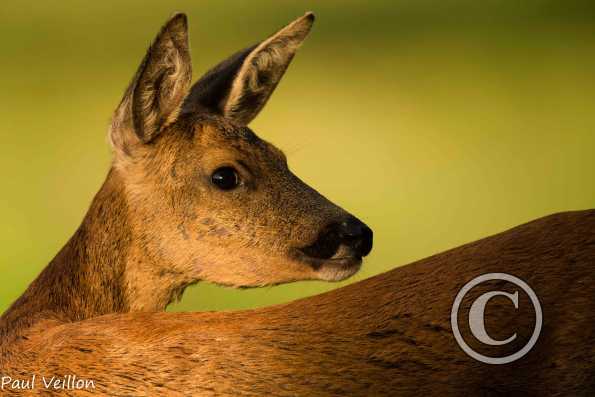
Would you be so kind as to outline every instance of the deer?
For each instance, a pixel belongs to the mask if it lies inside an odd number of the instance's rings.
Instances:
[[[19,342],[43,330],[108,314],[163,311],[173,301],[179,299],[188,286],[201,281],[236,287],[256,287],[306,280],[340,281],[356,273],[372,248],[373,234],[370,228],[357,218],[330,201],[302,181],[289,170],[285,153],[255,134],[247,125],[265,105],[312,26],[315,15],[307,13],[261,42],[236,53],[213,68],[191,86],[191,66],[186,15],[179,13],[167,21],[149,48],[112,118],[108,134],[114,154],[111,168],[103,185],[95,197],[80,227],[57,255],[0,319],[1,351],[4,362],[18,348]]]
[[[459,396],[593,396],[595,388],[595,209],[554,214],[329,292],[285,304],[245,311],[192,313],[138,312],[100,316],[79,322],[64,323],[23,341],[19,355],[4,366],[2,373],[24,386],[33,376],[64,379],[65,386],[46,388],[40,379],[36,388],[21,389],[5,386],[2,391],[8,395],[39,392],[83,396],[101,394],[119,396],[169,395],[174,396]],[[525,280],[537,294],[543,310],[543,327],[537,343],[529,353],[517,361],[504,365],[489,365],[469,357],[456,343],[451,327],[451,307],[458,291],[471,279],[487,272],[506,272]],[[507,299],[494,299],[487,309],[489,332],[500,340],[518,332],[520,342],[524,343],[523,333],[534,328],[533,315],[526,301],[520,300],[517,311]],[[494,347],[491,353],[509,355],[521,346],[514,344]],[[476,295],[498,289],[511,289],[497,284],[480,284]]]
[[[157,309],[155,302],[164,302],[182,292],[177,282],[166,293],[153,284],[132,279],[120,294],[121,308],[78,299],[53,301],[59,291],[44,296],[50,307],[32,293],[12,310],[13,336],[9,340],[4,333],[0,386],[7,395],[33,394],[106,395],[289,396],[445,396],[478,395],[591,396],[595,390],[595,209],[554,214],[323,294],[265,308],[231,312],[169,313]],[[155,235],[163,236],[150,258],[173,267],[170,272],[158,267],[157,275],[174,280],[185,270],[163,259],[168,253],[180,263],[192,253],[176,251],[195,233],[211,238],[206,258],[223,267],[230,263],[240,267],[239,275],[226,268],[219,277],[215,269],[203,270],[204,262],[189,263],[199,269],[196,277],[231,285],[255,286],[311,278],[335,281],[354,272],[373,243],[371,231],[300,183],[321,207],[308,207],[306,213],[317,213],[316,221],[308,220],[308,238],[295,236],[306,232],[284,230],[282,237],[291,241],[271,243],[272,236],[259,229],[255,233],[265,241],[255,247],[238,244],[238,235],[228,222],[241,216],[240,230],[244,245],[252,235],[243,230],[254,219],[221,197],[210,211],[208,223],[192,217],[186,203],[169,191],[159,191],[164,198],[154,213],[149,212],[146,189],[157,185],[139,181],[144,178],[161,181],[180,176],[179,189],[192,189],[183,183],[191,175],[172,159],[163,170],[160,156],[148,150],[174,151],[173,135],[178,131],[189,142],[201,138],[184,131],[191,125],[200,130],[202,138],[223,135],[227,139],[248,131],[214,114],[185,117],[187,108],[202,110],[207,102],[225,114],[231,90],[210,102],[193,92],[186,96],[176,119],[148,144],[139,138],[135,128],[155,134],[154,120],[167,120],[161,116],[138,119],[134,128],[134,94],[147,69],[155,76],[151,61],[161,37],[179,37],[166,32],[185,32],[185,17],[175,16],[159,34],[117,111],[112,124],[112,142],[125,160],[109,173],[123,179],[123,169],[135,170],[133,186],[109,177],[93,204],[104,223],[85,226],[81,235],[107,238],[123,228],[108,221],[121,213],[145,225],[141,248],[149,249]],[[514,274],[533,288],[543,308],[543,328],[534,348],[518,361],[505,365],[488,365],[465,354],[452,335],[452,306],[458,291],[476,276],[492,271]],[[518,331],[518,343],[492,347],[492,354],[508,354],[526,340],[526,330],[534,328],[533,313],[526,309],[527,298],[522,298],[516,309],[507,299],[494,299],[487,308],[489,333],[501,340]],[[245,65],[271,65],[250,58],[262,43],[246,53],[239,53],[210,72],[202,87],[229,87],[220,73],[237,78]],[[215,161],[202,176],[210,182],[200,185],[204,192],[218,191],[217,183],[239,189],[246,172],[238,163],[233,179],[218,174],[221,162]],[[284,214],[275,214],[272,209],[258,207],[258,219],[288,219],[297,208],[287,212],[283,188],[274,202],[284,206]],[[130,245],[139,231],[132,226],[116,241],[103,242],[96,250]],[[253,169],[265,159],[278,165],[280,153],[266,145],[257,162],[245,163]],[[133,249],[123,256],[141,270],[152,264]],[[309,14],[289,25],[290,37],[312,23]],[[159,63],[177,76],[181,61],[167,57]],[[264,262],[267,270],[249,266],[263,251],[275,258]],[[164,76],[143,99],[155,100],[154,88],[173,87]],[[477,286],[478,293],[511,287],[490,283]],[[159,112],[168,101],[163,99],[141,110]],[[142,286],[156,288],[151,299],[136,289]],[[216,241],[230,245],[234,251],[224,256]],[[192,156],[177,147],[185,165],[192,161]],[[25,317],[24,309],[40,308],[34,317]],[[66,308],[78,310],[79,319],[66,316]],[[86,249],[75,256],[85,258],[96,253]],[[127,268],[119,267],[119,277],[128,280]],[[262,96],[246,102],[261,107]],[[245,76],[252,83],[272,80]],[[225,219],[215,218],[216,209],[227,215]],[[165,216],[174,223],[154,223]],[[232,114],[247,114],[234,105]],[[68,250],[57,263],[72,257]],[[155,167],[143,172],[134,167],[148,166]],[[470,338],[470,330],[462,329],[463,337]],[[244,148],[243,138],[233,149]],[[345,228],[358,230],[345,236]],[[28,320],[16,320],[18,312]],[[224,122],[226,129],[214,130]],[[469,310],[469,301],[460,307]]]

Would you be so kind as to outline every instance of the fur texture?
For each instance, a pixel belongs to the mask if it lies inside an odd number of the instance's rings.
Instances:
[[[201,99],[213,104],[230,96],[235,112],[255,115],[265,102],[236,102],[236,94],[222,96],[222,92],[236,92],[242,88],[230,88],[235,81],[225,68],[209,74],[221,84],[201,85],[201,97],[189,96],[191,73],[186,16],[177,13],[163,27],[153,42],[113,116],[110,132],[114,153],[113,165],[103,186],[95,198],[82,224],[72,238],[27,290],[0,318],[0,350],[6,359],[16,342],[38,329],[108,314],[143,311],[163,311],[172,300],[179,299],[187,286],[202,280],[237,287],[254,287],[311,279],[334,281],[341,280],[357,272],[365,252],[354,255],[346,239],[332,246],[339,258],[306,258],[302,249],[316,244],[329,230],[355,218],[306,185],[289,170],[284,154],[271,144],[261,139],[243,123],[247,118],[227,117],[203,106]],[[247,64],[237,64],[237,56],[225,61],[224,65],[237,65],[242,82],[254,79],[246,77],[269,69],[275,78],[258,89],[253,81],[249,86],[269,96],[311,24],[313,18],[306,14],[246,55]],[[220,167],[233,167],[238,183],[234,190],[224,191],[216,187],[211,178]],[[200,104],[184,111],[184,104],[193,100]],[[365,245],[371,249],[371,230]]]
[[[552,215],[482,240],[443,253],[328,293],[282,305],[250,311],[210,313],[135,313],[105,316],[40,331],[20,343],[16,358],[3,366],[3,372],[17,378],[38,371],[48,376],[70,374],[96,381],[96,390],[71,391],[71,395],[90,395],[100,393],[111,395],[284,396],[593,396],[595,389],[595,210]],[[486,272],[506,272],[523,279],[535,290],[543,309],[543,328],[536,345],[524,358],[507,365],[486,365],[467,356],[455,342],[450,325],[450,311],[454,298],[461,287],[471,279]],[[489,333],[499,340],[515,332],[519,333],[518,344],[496,347],[491,353],[503,355],[525,343],[527,331],[534,328],[530,303],[521,300],[517,311],[507,299],[492,299],[487,312]],[[486,291],[507,286],[488,284],[478,286],[477,296]],[[463,335],[471,341],[468,329]]]

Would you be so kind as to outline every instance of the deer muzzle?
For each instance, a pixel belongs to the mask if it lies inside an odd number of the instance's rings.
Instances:
[[[350,215],[346,218],[338,222],[334,222],[326,226],[317,237],[316,241],[310,245],[299,250],[303,254],[308,262],[316,268],[326,262],[333,262],[349,264],[360,264],[362,258],[370,253],[373,245],[373,232],[368,226],[356,218]]]

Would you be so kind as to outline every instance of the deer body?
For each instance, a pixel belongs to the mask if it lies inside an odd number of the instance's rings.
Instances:
[[[0,369],[2,393],[49,393],[129,395],[352,395],[507,395],[514,394],[589,395],[593,390],[594,271],[595,215],[593,211],[553,216],[327,294],[271,308],[233,313],[168,314],[161,311],[190,284],[203,280],[231,286],[254,287],[310,279],[337,281],[354,274],[372,247],[372,232],[366,225],[313,190],[290,172],[283,152],[258,137],[246,126],[264,106],[312,25],[313,15],[307,14],[260,43],[239,52],[215,67],[190,88],[191,69],[185,16],[177,14],[163,28],[149,49],[113,117],[109,133],[115,157],[107,178],[79,229],[58,255],[0,319]],[[511,366],[487,367],[464,355],[455,343],[449,328],[450,307],[457,290],[473,276],[490,271],[514,273],[535,287],[545,309],[543,336],[535,351]],[[510,324],[505,305],[494,301],[495,327]],[[515,316],[516,325],[526,325],[529,317]],[[77,388],[76,377],[93,388]],[[44,386],[54,378],[59,389]]]
[[[71,374],[96,380],[96,392],[118,395],[178,395],[369,396],[374,395],[419,396],[501,395],[514,396],[591,396],[595,388],[595,334],[595,210],[553,215],[328,293],[282,305],[250,311],[210,313],[134,313],[104,316],[58,327],[23,344],[21,355],[4,371],[15,376],[43,369],[46,375]],[[516,275],[530,284],[540,299],[544,314],[543,332],[533,350],[519,361],[506,365],[486,365],[465,355],[454,340],[450,327],[450,310],[457,291],[472,278],[488,272],[504,272]],[[530,323],[533,318],[522,314],[511,318],[510,302],[494,300],[490,309],[493,334],[505,335]],[[86,395],[88,390],[73,390],[73,395]]]

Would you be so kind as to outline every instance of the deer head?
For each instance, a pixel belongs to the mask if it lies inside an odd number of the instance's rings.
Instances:
[[[240,287],[269,285],[308,279],[338,281],[355,274],[372,247],[372,231],[359,220],[331,202],[303,182],[290,171],[284,154],[273,145],[259,138],[247,125],[262,109],[312,26],[314,16],[310,12],[258,44],[236,53],[209,71],[191,87],[191,67],[185,14],[177,14],[166,23],[150,47],[112,119],[110,138],[115,152],[111,176],[120,180],[123,187],[132,240],[135,246],[134,257],[129,263],[151,264],[151,271],[174,278],[182,285],[199,280]]]

